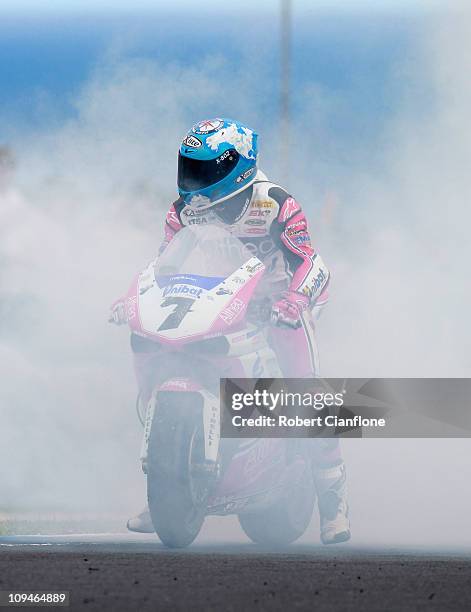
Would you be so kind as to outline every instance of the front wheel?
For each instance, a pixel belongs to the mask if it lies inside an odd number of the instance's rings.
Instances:
[[[154,528],[161,541],[168,547],[185,547],[191,544],[198,534],[203,524],[206,512],[206,505],[209,488],[208,467],[205,461],[203,423],[199,395],[191,393],[161,392],[157,396],[158,400],[149,437],[147,476],[147,490],[149,510]]]
[[[267,509],[262,511],[242,513],[239,516],[239,522],[244,532],[253,542],[264,545],[287,545],[295,541],[305,532],[311,520],[316,496],[313,481],[311,467],[306,460],[304,467],[296,481],[292,482],[287,486],[278,502]]]

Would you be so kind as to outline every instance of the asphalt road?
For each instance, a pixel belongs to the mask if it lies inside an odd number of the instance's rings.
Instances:
[[[181,611],[314,610],[440,610],[471,610],[471,554],[362,549],[349,546],[332,547],[296,546],[276,551],[263,550],[249,544],[233,545],[195,546],[186,551],[169,551],[152,539],[101,535],[97,536],[62,536],[0,537],[0,590],[70,590],[70,610],[157,611],[164,610]]]

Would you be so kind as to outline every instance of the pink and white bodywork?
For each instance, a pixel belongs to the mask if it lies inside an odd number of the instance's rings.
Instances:
[[[195,279],[181,273],[165,280],[165,284],[160,284],[154,273],[155,266],[154,262],[136,278],[130,288],[125,300],[125,305],[128,324],[133,332],[150,338],[173,347],[180,347],[191,341],[201,340],[209,337],[227,332],[229,327],[243,324],[244,314],[256,287],[265,270],[265,266],[256,257],[252,257],[232,274],[210,289],[187,283]],[[178,302],[167,299],[172,294],[189,301],[185,305],[186,313],[178,326],[165,325],[165,321],[178,310]]]
[[[270,344],[269,316],[266,321],[251,322],[247,316],[251,302],[259,289],[266,270],[264,263],[224,229],[196,226],[186,228],[173,240],[170,248],[135,278],[122,304],[133,337],[159,348],[158,357],[147,349],[135,357],[147,360],[147,369],[153,370],[149,392],[142,397],[144,431],[141,455],[143,470],[147,471],[148,449],[155,412],[159,410],[159,398],[162,393],[191,395],[202,407],[205,461],[216,465],[220,460],[220,414],[219,400],[214,388],[208,388],[195,376],[182,375],[178,367],[163,378],[158,375],[162,362],[180,355],[182,363],[190,348],[198,346],[198,363],[219,376],[245,378],[280,377],[281,373],[275,352]],[[255,501],[267,503],[289,482],[294,482],[305,468],[304,460],[286,461],[285,440],[255,439],[241,442],[207,502],[207,514],[225,514],[239,511],[246,506],[252,507]],[[218,257],[212,253],[209,261],[197,245],[206,241],[216,239],[221,243],[229,261],[224,261],[219,246]],[[213,352],[214,342],[219,340],[224,343],[224,350]],[[197,255],[186,256],[190,252]]]

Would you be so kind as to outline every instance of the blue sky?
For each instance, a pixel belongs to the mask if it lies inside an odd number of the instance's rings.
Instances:
[[[180,0],[176,3],[167,2],[159,0],[89,0],[4,0],[1,7],[3,11],[17,12],[22,10],[40,12],[72,12],[81,11],[94,12],[102,10],[109,11],[123,11],[130,12],[168,9],[168,7],[178,8],[178,10],[191,10],[195,5],[194,0]],[[402,10],[429,9],[433,6],[442,7],[446,5],[446,0],[304,0],[294,0],[295,8],[306,11],[330,10],[334,7],[357,10],[365,9],[372,10],[387,10],[393,8]],[[235,4],[222,4],[217,0],[205,0],[197,5],[199,10],[222,12],[231,12]],[[257,0],[257,10],[261,12],[272,12],[276,11],[278,3],[274,0]],[[236,5],[238,10],[252,10],[254,5],[253,0],[238,0]]]
[[[161,62],[178,61],[197,65],[202,59],[219,54],[234,62],[247,61],[246,48],[261,46],[271,66],[268,70],[275,69],[278,58],[278,15],[272,11],[264,14],[263,19],[241,8],[245,3],[238,4],[238,10],[227,19],[208,19],[207,13],[184,11],[174,14],[163,11],[146,14],[134,9],[132,14],[124,15],[116,11],[88,12],[84,10],[78,15],[71,9],[75,2],[69,2],[67,11],[61,2],[48,2],[48,6],[61,6],[61,12],[17,12],[29,3],[16,1],[17,11],[3,17],[0,24],[0,111],[10,108],[31,115],[37,98],[46,92],[64,98],[63,109],[67,106],[65,98],[84,82],[94,67],[112,49],[119,49],[120,55],[154,58]],[[415,32],[422,18],[413,13],[385,14],[378,12],[357,15],[348,13],[311,15],[300,7],[296,6],[294,25],[294,77],[296,81],[316,80],[330,87],[344,88],[355,96],[353,81],[380,82],[394,63],[413,49]],[[83,7],[92,3],[82,2]]]
[[[44,106],[52,106],[55,118],[73,114],[75,97],[96,67],[111,53],[122,59],[140,57],[160,62],[199,66],[206,59],[222,55],[229,66],[251,68],[251,56],[259,62],[261,52],[272,87],[265,101],[268,112],[276,112],[277,98],[279,45],[277,3],[266,1],[267,10],[263,13],[263,1],[254,13],[244,1],[237,3],[237,10],[222,16],[214,1],[205,2],[203,11],[194,8],[171,13],[167,4],[139,0],[131,12],[128,1],[92,2],[82,0],[80,13],[76,11],[77,2],[34,2],[35,10],[26,11],[31,2],[19,0],[10,12],[8,2],[2,4],[3,16],[0,22],[0,116],[15,123],[25,124],[45,121]],[[390,2],[376,4],[376,10],[345,10],[346,6],[367,6],[367,2],[346,1],[340,11],[311,11],[312,3],[294,2],[293,82],[299,92],[306,83],[315,83],[350,100],[357,113],[380,118],[391,111],[395,97],[402,95],[397,82],[391,89],[390,76],[399,64],[415,53],[416,40],[427,14],[411,10],[412,5],[420,6],[421,2],[407,2],[407,10],[386,10]],[[190,2],[180,1],[178,8],[189,6]],[[115,10],[105,10],[111,3]],[[147,10],[152,3],[154,11]]]

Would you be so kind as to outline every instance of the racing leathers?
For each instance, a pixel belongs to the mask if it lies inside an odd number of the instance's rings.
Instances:
[[[262,172],[258,171],[255,182],[240,193],[212,208],[199,210],[186,205],[181,198],[172,204],[167,214],[165,224],[165,238],[160,248],[162,253],[176,233],[185,226],[204,224],[222,225],[242,241],[251,252],[264,262],[266,268],[265,281],[259,289],[260,294],[271,294],[273,303],[273,316],[280,325],[271,328],[271,342],[280,362],[280,366],[285,377],[309,378],[318,375],[319,370],[313,320],[326,302],[329,272],[318,253],[313,249],[306,218],[298,202],[279,186],[269,181]]]

